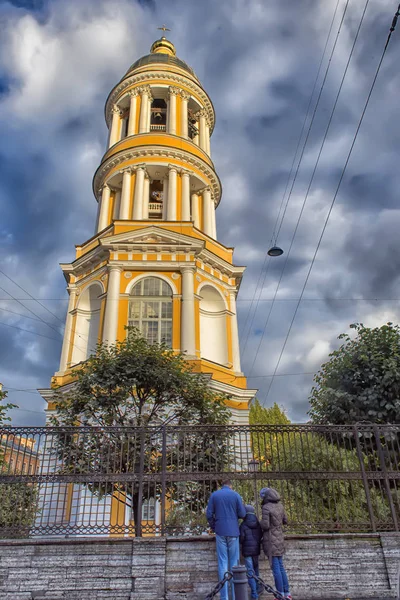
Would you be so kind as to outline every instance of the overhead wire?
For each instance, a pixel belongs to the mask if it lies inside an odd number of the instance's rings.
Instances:
[[[321,59],[308,106],[306,114],[301,131],[283,196],[272,236],[271,245],[275,245],[282,226],[298,174],[299,170],[315,119],[330,68],[346,13],[349,5],[349,0],[347,0],[345,6],[334,41],[321,85],[313,112],[304,141],[295,173],[279,226],[278,231],[276,231],[284,201],[291,177],[299,148],[312,103],[313,98],[326,52],[336,16],[339,4],[338,0],[332,19]],[[254,309],[250,325],[248,329],[242,352],[245,353],[250,336],[257,311],[258,305],[269,269],[271,262],[269,261],[268,266],[264,273],[264,278],[259,290],[259,297]],[[269,257],[266,252],[264,263],[261,270],[259,280],[265,267],[266,262]],[[246,332],[246,324],[243,331]],[[248,311],[250,315],[251,307]]]
[[[252,373],[270,320],[276,299],[290,255],[304,211],[308,198],[309,194],[319,163],[332,122],[343,86],[354,51],[369,3],[369,0],[366,0],[360,20],[343,74],[341,80],[330,115],[319,150],[317,158],[304,199],[300,211],[285,260],[269,311],[263,329],[250,370],[250,376]],[[345,5],[347,9],[348,4]]]
[[[400,3],[392,21],[388,36],[371,85],[353,138],[333,197],[312,259],[302,290],[300,297],[298,301],[283,345],[266,395],[265,401],[267,401],[271,388],[282,358],[289,337],[305,290],[317,255],[335,203],[356,142],[362,124],[383,62],[390,42],[391,37],[396,27],[398,19],[400,15]]]

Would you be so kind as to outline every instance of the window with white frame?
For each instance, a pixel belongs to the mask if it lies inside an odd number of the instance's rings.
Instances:
[[[139,281],[132,289],[130,295],[128,321],[128,326],[137,328],[145,339],[150,343],[164,343],[171,348],[172,342],[172,290],[168,283],[163,280],[156,277],[148,277]]]
[[[156,506],[155,498],[149,498],[151,499],[147,499],[143,500],[142,507],[142,521],[154,521],[155,519],[155,504]]]

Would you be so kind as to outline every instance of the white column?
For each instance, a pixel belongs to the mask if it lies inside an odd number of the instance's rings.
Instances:
[[[163,200],[162,215],[162,219],[163,221],[167,220],[167,216],[168,198],[168,177],[163,178]]]
[[[139,122],[139,133],[144,133],[149,131],[150,101],[151,92],[150,90],[150,86],[144,86],[139,88],[141,99],[140,113]]]
[[[121,267],[114,265],[108,266],[109,272],[108,283],[105,312],[103,334],[103,342],[115,343],[117,339],[118,318],[119,312],[119,297],[120,291]]]
[[[207,235],[212,236],[211,208],[211,192],[209,188],[205,188],[203,192],[203,230]]]
[[[120,219],[126,220],[130,218],[130,207],[131,193],[132,171],[130,167],[122,169],[123,177],[120,208]]]
[[[181,267],[182,279],[182,300],[181,323],[181,352],[191,356],[195,356],[195,322],[194,275],[195,269],[192,267]]]
[[[173,165],[169,165],[168,190],[167,216],[167,221],[176,221],[177,215],[177,168]]]
[[[143,216],[143,195],[144,191],[145,169],[145,165],[139,165],[136,170],[136,178],[134,194],[133,205],[133,220],[141,220]]]
[[[190,221],[190,174],[186,171],[182,171],[182,221]]]
[[[122,112],[118,106],[114,105],[112,109],[112,118],[110,134],[109,141],[109,147],[113,146],[119,140],[120,126],[120,121]]]
[[[231,323],[232,354],[233,368],[235,372],[241,372],[240,356],[239,341],[238,329],[236,309],[236,302],[235,293],[231,291],[230,296]]]
[[[69,294],[69,298],[64,334],[62,348],[59,371],[64,372],[67,368],[68,357],[71,343],[72,341],[71,337],[73,316],[72,317],[71,311],[73,311],[75,307],[75,302],[77,290],[76,288],[70,285],[68,288]]]
[[[188,102],[190,98],[190,94],[184,91],[181,91],[181,136],[188,139]]]
[[[169,99],[168,106],[169,110],[168,121],[168,127],[169,125],[168,133],[172,134],[176,134],[176,123],[177,119],[176,114],[176,109],[177,95],[179,92],[178,88],[170,87],[169,90]]]
[[[149,207],[150,185],[150,179],[147,173],[146,173],[144,181],[143,203],[142,218],[144,220],[148,220],[149,216]]]
[[[136,128],[137,106],[137,102],[138,94],[137,90],[132,90],[129,94],[130,98],[130,102],[129,119],[128,123],[127,136],[130,136],[136,134]]]
[[[205,132],[206,142],[206,151],[209,156],[211,156],[210,143],[210,127],[207,121],[206,124],[206,128],[205,126],[206,134]]]
[[[113,220],[118,220],[120,217],[121,194],[121,190],[119,189],[115,191],[114,205],[113,214]]]
[[[194,226],[199,229],[200,229],[200,217],[199,202],[199,198],[198,194],[194,193],[193,193],[191,197],[191,205],[192,221],[194,222]]]
[[[198,133],[194,136],[193,141],[194,143],[199,146],[199,133]],[[196,125],[195,125],[197,129],[198,132],[199,130],[199,122],[197,121]]]
[[[217,239],[216,220],[216,216],[215,203],[213,197],[211,200],[211,220],[212,232],[212,236],[215,240]]]
[[[100,202],[99,215],[97,232],[102,231],[109,223],[110,196],[110,187],[106,184],[104,184],[102,190],[102,194]]]
[[[199,131],[200,143],[199,141],[200,148],[206,152],[207,151],[206,136],[206,111],[203,109],[198,112],[199,118]]]

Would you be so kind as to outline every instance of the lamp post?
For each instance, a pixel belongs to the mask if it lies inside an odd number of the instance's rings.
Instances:
[[[254,486],[254,493],[256,513],[258,517],[259,515],[258,495],[257,492],[257,480],[256,475],[259,471],[260,467],[260,462],[256,459],[252,458],[254,459],[250,460],[248,464],[248,468],[249,472],[254,474],[253,484]]]

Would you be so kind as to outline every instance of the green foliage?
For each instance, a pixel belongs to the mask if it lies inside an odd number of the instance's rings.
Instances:
[[[322,434],[284,426],[291,424],[283,409],[276,404],[269,408],[263,408],[257,399],[250,409],[250,423],[254,425],[275,425],[277,429],[271,428],[267,434],[256,430],[251,436],[254,457],[259,461],[261,471],[265,472],[265,480],[258,479],[258,490],[261,486],[268,485],[276,488],[281,494],[285,504],[292,530],[316,532],[325,530],[330,526],[333,531],[344,530],[351,528],[364,529],[369,527],[369,516],[364,487],[361,480],[340,479],[341,473],[360,471],[360,466],[356,451],[349,446],[349,441],[336,436],[332,439]],[[378,488],[371,486],[370,492],[374,513],[378,522],[385,523],[391,522],[388,504],[382,496]],[[245,502],[254,503],[255,488],[250,482],[240,482],[237,487]],[[339,474],[339,479],[309,477],[308,473]],[[274,474],[279,475],[288,473],[288,478],[283,480],[275,479]],[[368,468],[368,459],[364,457],[365,468]]]
[[[311,407],[309,414],[313,423],[352,424],[361,421],[371,421],[375,423],[398,423],[400,419],[400,329],[398,325],[388,324],[372,329],[359,324],[349,325],[358,333],[353,340],[348,334],[340,334],[339,339],[345,340],[341,347],[330,354],[330,360],[324,364],[314,378],[315,384],[311,391],[310,400]]]
[[[283,425],[291,423],[283,407],[278,406],[275,402],[272,407],[262,407],[257,397],[250,407],[249,420],[250,425]]]
[[[2,386],[0,384],[0,427],[6,423],[11,421],[10,417],[6,415],[7,411],[13,408],[18,408],[18,406],[14,404],[9,403],[5,404],[2,404],[3,402],[7,397],[7,392],[2,390]]]
[[[53,419],[54,425],[68,425],[85,424],[101,426],[144,426],[163,423],[178,425],[203,424],[223,424],[228,422],[229,412],[224,403],[224,398],[215,394],[210,388],[202,375],[193,373],[183,355],[175,354],[172,350],[161,344],[149,344],[135,331],[130,331],[126,339],[113,345],[99,345],[96,354],[90,357],[77,372],[78,380],[67,393],[59,393],[55,400],[57,404],[57,415]]]
[[[34,523],[37,513],[37,506],[38,490],[36,485],[28,484],[24,482],[18,483],[6,484],[0,484],[0,537],[11,538],[23,538],[28,537],[30,529]]]
[[[229,421],[229,413],[222,396],[214,393],[203,376],[192,372],[184,356],[176,354],[164,345],[149,344],[135,330],[130,332],[125,340],[114,345],[99,345],[96,354],[88,359],[79,370],[77,381],[67,393],[57,393],[57,416],[53,418],[53,425],[83,425],[115,428],[81,432],[59,433],[57,445],[58,457],[62,464],[61,471],[88,474],[88,480],[85,484],[95,496],[112,495],[132,508],[135,522],[138,523],[138,480],[124,486],[119,481],[119,475],[138,473],[142,468],[145,473],[161,472],[164,448],[167,470],[212,471],[214,463],[224,452],[224,440],[218,434],[200,437],[193,434],[193,444],[189,434],[172,439],[163,447],[162,425],[194,425],[199,424],[222,425]],[[200,503],[205,503],[201,483],[186,491],[185,499],[196,511]],[[150,483],[145,488],[143,498],[159,497],[160,485]],[[114,479],[106,477],[104,482],[94,483],[90,481],[90,473],[110,474],[115,473]],[[183,494],[175,484],[171,484],[167,494],[177,503]],[[116,427],[152,427],[152,431],[141,429],[122,430]]]

